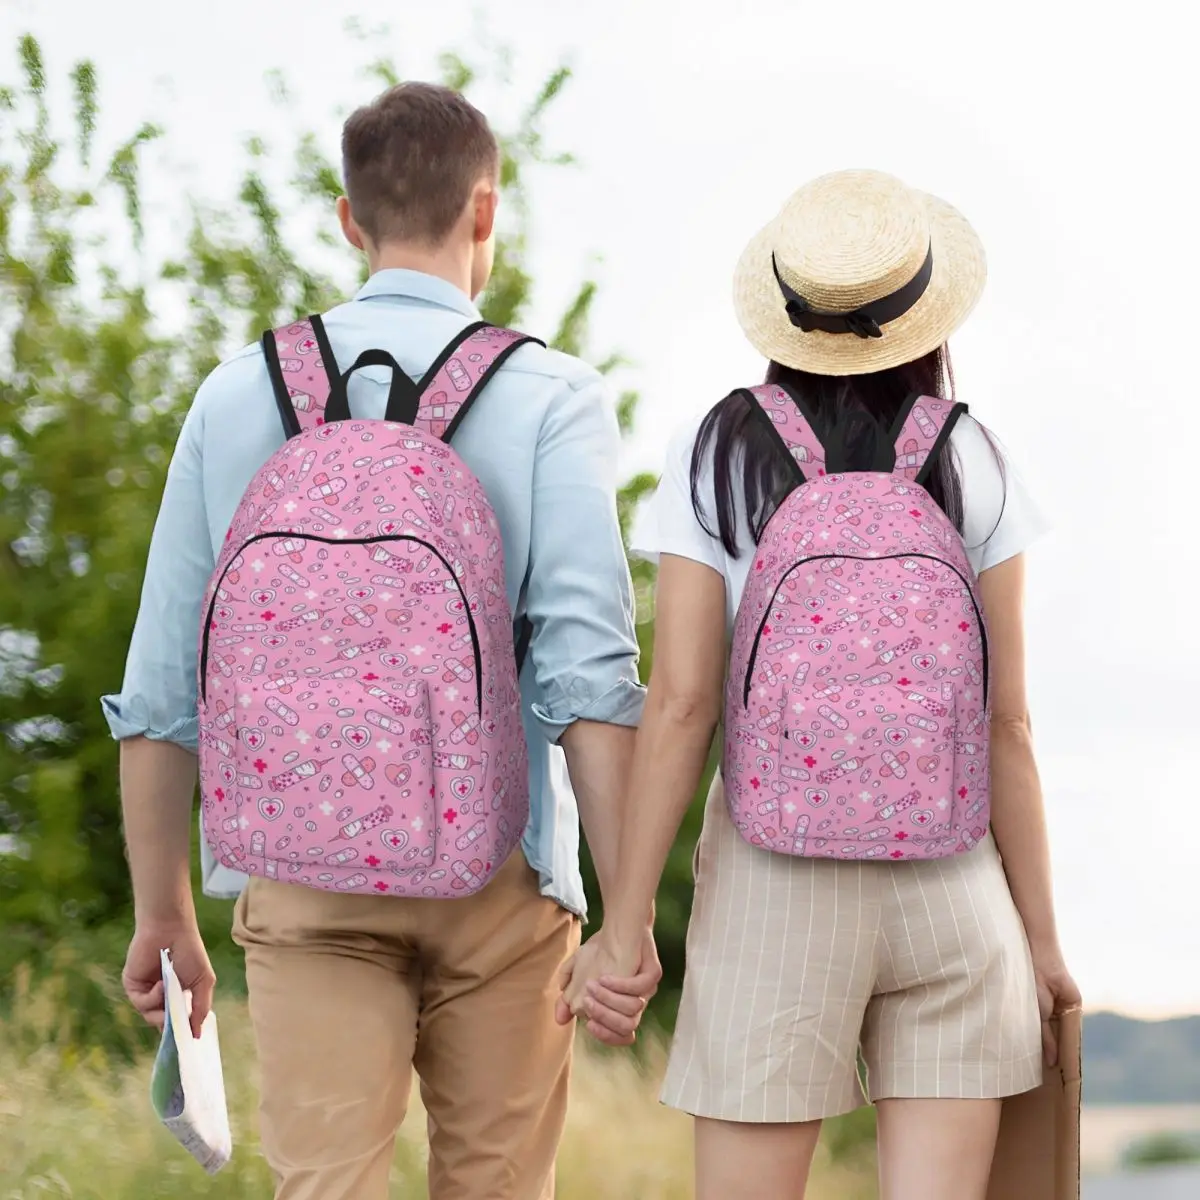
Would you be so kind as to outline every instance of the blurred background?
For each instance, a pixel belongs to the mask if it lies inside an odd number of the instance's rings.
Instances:
[[[1200,657],[1192,483],[1197,436],[1194,301],[1200,245],[1194,210],[1196,83],[1172,7],[1156,0],[1111,15],[1084,3],[1018,0],[999,10],[932,0],[832,5],[756,0],[712,12],[669,0],[580,5],[520,0],[482,10],[468,3],[213,0],[189,8],[143,0],[0,0],[0,1193],[7,1197],[266,1196],[268,1175],[254,1148],[254,1071],[228,903],[204,902],[201,916],[214,962],[238,1152],[227,1172],[209,1181],[156,1129],[147,1101],[149,1037],[121,999],[118,977],[131,922],[112,745],[96,698],[119,687],[150,529],[178,425],[198,382],[220,359],[284,318],[330,306],[356,288],[362,269],[337,238],[338,136],[346,113],[397,78],[439,79],[463,88],[491,119],[505,146],[503,252],[484,312],[589,358],[611,376],[628,442],[622,515],[629,529],[675,428],[763,370],[732,319],[729,280],[740,249],[799,183],[828,169],[877,166],[956,203],[980,230],[992,261],[988,295],[954,346],[959,393],[1005,445],[1054,527],[1030,559],[1030,676],[1065,951],[1086,998],[1084,1158],[1095,1200],[1200,1195],[1200,1034],[1194,681]],[[682,972],[698,805],[673,856],[657,903],[665,984],[640,1053],[580,1056],[559,1195],[670,1200],[691,1195],[688,1120],[656,1106],[656,1085]],[[828,1129],[815,1194],[873,1197],[869,1111]],[[396,1187],[422,1178],[423,1124],[414,1114],[397,1155]],[[635,561],[644,671],[653,654],[652,571]]]

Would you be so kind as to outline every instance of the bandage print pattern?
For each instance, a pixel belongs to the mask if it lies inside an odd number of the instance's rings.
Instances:
[[[380,421],[310,423],[261,469],[239,508],[214,575],[201,647],[200,750],[205,837],[222,863],[239,871],[336,891],[444,898],[469,895],[481,888],[517,845],[529,818],[528,772],[498,523],[477,481],[450,447],[418,428]],[[325,397],[307,395],[314,422]],[[316,344],[300,342],[299,353],[314,354]]]
[[[745,840],[764,849],[805,856],[869,859],[937,858],[971,850],[984,836],[989,820],[987,633],[962,539],[926,491],[906,478],[908,464],[897,462],[897,472],[818,476],[793,492],[769,521],[759,545],[735,623],[728,688],[723,769],[731,816]],[[922,463],[933,439],[922,437]]]

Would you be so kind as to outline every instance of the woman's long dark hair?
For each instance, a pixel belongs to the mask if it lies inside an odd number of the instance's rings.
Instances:
[[[719,538],[728,554],[738,557],[738,513],[734,491],[740,482],[744,511],[756,544],[773,512],[795,486],[795,478],[769,430],[751,416],[750,402],[736,391],[712,408],[700,426],[691,461],[691,498],[697,518],[710,535]],[[878,439],[886,439],[903,404],[913,394],[952,399],[954,390],[953,371],[948,351],[944,346],[915,361],[877,372],[858,376],[820,376],[770,362],[765,382],[790,386],[803,398],[818,424],[817,433],[824,443],[843,447],[848,464],[874,462]],[[925,486],[961,534],[963,527],[962,485],[954,453],[941,454]],[[716,514],[706,514],[700,495],[700,481],[711,450]],[[718,528],[710,527],[714,515]]]

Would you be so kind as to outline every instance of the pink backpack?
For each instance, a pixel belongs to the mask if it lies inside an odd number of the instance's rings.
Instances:
[[[205,837],[222,864],[242,872],[339,891],[445,898],[478,892],[518,844],[529,817],[528,768],[517,681],[529,627],[517,637],[506,597],[503,553],[496,516],[479,482],[448,444],[482,389],[507,356],[531,338],[500,329],[474,324],[443,352],[419,385],[412,383],[386,351],[369,350],[340,375],[321,320],[316,316],[264,335],[263,348],[287,440],[259,471],[238,506],[211,582],[201,636],[199,675],[200,773]],[[367,364],[393,368],[384,420],[355,420],[349,412],[345,382]]]
[[[771,517],[763,532],[736,617],[725,706],[724,782],[731,815],[742,836],[754,846],[798,856],[856,859],[938,858],[969,851],[983,838],[989,822],[989,726],[987,637],[974,574],[960,535],[923,486],[965,405],[921,397],[909,401],[896,423],[896,461],[890,470],[824,473],[825,450],[799,399],[782,387],[764,384],[745,393],[795,463],[797,485]]]

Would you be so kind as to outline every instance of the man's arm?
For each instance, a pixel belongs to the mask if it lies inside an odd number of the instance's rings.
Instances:
[[[533,625],[530,656],[542,702],[533,708],[545,736],[563,746],[585,833],[606,902],[614,881],[624,784],[644,695],[637,674],[638,647],[633,618],[632,586],[616,509],[620,436],[612,396],[598,375],[574,389],[564,385],[549,407],[540,432],[534,469],[527,613]]]
[[[133,887],[136,928],[125,966],[124,984],[131,1001],[151,1024],[162,1026],[163,1004],[159,951],[169,948],[182,986],[193,991],[192,1027],[197,1031],[211,1005],[213,974],[198,933],[190,883],[190,846],[196,773],[197,703],[196,682],[200,610],[214,563],[201,474],[202,390],[180,433],[151,543],[142,595],[121,693],[102,701],[113,734],[121,741],[121,785],[124,826]]]

